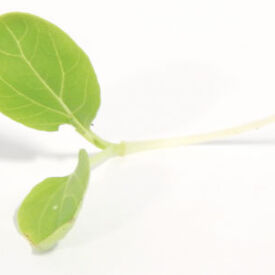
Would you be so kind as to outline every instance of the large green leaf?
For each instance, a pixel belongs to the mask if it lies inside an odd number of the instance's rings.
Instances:
[[[79,154],[79,161],[76,170],[70,176],[64,177],[48,178],[33,188],[27,197],[26,197],[18,211],[17,218],[18,227],[21,232],[31,243],[37,250],[47,250],[54,246],[61,238],[63,238],[72,226],[78,213],[89,179],[90,168],[88,155],[85,150],[81,150]]]
[[[61,124],[73,124],[79,131],[89,127],[96,114],[100,104],[100,95],[98,82],[92,66],[89,59],[86,55],[69,36],[56,26],[43,19],[29,14],[21,13],[10,13],[0,16],[0,111],[9,117],[23,124],[36,129],[50,131],[56,131]]]

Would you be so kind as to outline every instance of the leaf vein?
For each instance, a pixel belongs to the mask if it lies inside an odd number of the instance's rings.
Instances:
[[[0,50],[0,54],[13,57],[19,57],[20,59],[21,56],[17,54],[13,54],[5,51],[1,49]]]
[[[35,56],[36,55],[40,40],[39,35],[40,33],[40,29],[35,25],[37,29],[37,35],[36,33],[35,43],[32,55],[30,56],[29,60],[32,61]]]
[[[16,118],[19,120],[24,120],[25,119],[38,117],[42,114],[46,113],[46,111],[44,110],[39,112],[38,113],[29,115],[27,116],[22,116]]]
[[[79,53],[78,57],[76,61],[66,72],[68,74],[74,70],[78,65],[80,63],[81,57],[81,53],[79,49],[78,53]]]
[[[88,74],[86,81],[85,86],[83,99],[79,106],[73,111],[73,115],[74,114],[80,110],[81,110],[84,105],[85,105],[87,99],[88,91],[87,93],[88,84],[89,76]]]
[[[7,108],[3,108],[3,111],[7,112],[11,111],[20,110],[28,107],[32,105],[32,103],[28,103],[23,105]]]
[[[20,42],[23,41],[27,34],[28,34],[29,30],[28,26],[25,20],[23,19],[22,19],[25,25],[25,30],[23,34],[20,38],[19,40]]]
[[[4,79],[4,78],[0,76],[0,81],[1,81],[9,87],[16,93],[26,99],[30,101],[34,104],[39,105],[39,106],[49,110],[49,111],[54,112],[60,115],[67,117],[70,117],[67,114],[60,111],[56,110],[33,99],[22,93],[18,90],[11,84]]]
[[[50,39],[52,43],[53,47],[55,51],[56,57],[58,61],[61,73],[61,79],[59,95],[62,99],[63,98],[64,88],[65,77],[65,73],[62,61],[58,50],[55,42],[53,38],[51,33],[49,32]]]

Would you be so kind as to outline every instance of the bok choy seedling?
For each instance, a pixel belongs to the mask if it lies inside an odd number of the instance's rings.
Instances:
[[[275,115],[253,122],[233,128],[197,135],[177,138],[130,142],[113,143],[102,138],[89,128],[96,115],[100,105],[100,90],[96,75],[89,59],[79,46],[65,33],[56,26],[47,21],[36,16],[24,13],[9,13],[0,16],[0,112],[12,119],[34,129],[45,131],[58,131],[60,125],[69,124],[90,143],[102,150],[90,158],[85,150],[80,150],[77,167],[70,175],[63,177],[49,177],[34,187],[23,201],[17,213],[17,223],[20,231],[36,249],[44,251],[53,247],[60,239],[64,237],[72,226],[78,214],[89,180],[90,168],[112,157],[126,155],[142,151],[200,143],[222,138],[259,128],[275,121]]]

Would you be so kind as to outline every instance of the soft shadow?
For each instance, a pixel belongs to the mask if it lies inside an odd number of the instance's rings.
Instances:
[[[275,146],[275,138],[273,139],[269,138],[270,139],[244,139],[222,140],[218,140],[201,144],[196,144],[200,146],[206,145],[223,146],[252,146],[250,145],[257,146]]]
[[[34,143],[22,142],[18,139],[11,137],[0,135],[0,159],[4,159],[8,161],[11,160],[32,160],[38,157],[54,159],[60,159],[60,160],[69,158],[73,158],[77,157],[77,153],[60,153],[45,151],[38,146]],[[250,145],[257,146],[275,146],[275,139],[268,138],[270,139],[241,139],[223,140],[219,140],[193,145],[194,146],[203,146],[207,145],[216,146],[252,146]]]
[[[22,142],[18,139],[13,138],[8,136],[0,135],[0,159],[4,159],[8,161],[11,160],[32,160],[38,157],[48,158],[61,159],[72,158],[77,156],[77,154],[71,153],[63,153],[49,152],[45,151],[37,146],[35,143]]]
[[[0,158],[7,159],[31,159],[35,158],[38,154],[39,153],[39,149],[34,145],[36,144],[31,144],[24,142],[24,143],[19,140],[20,139],[15,139],[12,137],[0,135]]]

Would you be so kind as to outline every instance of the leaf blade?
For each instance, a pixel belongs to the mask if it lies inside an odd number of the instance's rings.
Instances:
[[[25,125],[39,130],[54,131],[58,130],[59,126],[63,124],[70,124],[79,129],[85,129],[89,127],[96,114],[100,104],[100,91],[98,82],[92,66],[87,56],[70,37],[57,27],[45,20],[30,14],[20,13],[11,13],[0,16],[0,65],[0,107],[0,111],[11,118]],[[36,114],[42,111],[46,112],[42,117]],[[27,104],[31,105],[27,108],[19,108]]]
[[[20,232],[25,236],[36,249],[41,250],[47,250],[54,246],[58,241],[64,237],[72,226],[76,218],[82,202],[88,183],[90,171],[89,159],[85,150],[81,150],[79,154],[79,159],[78,164],[74,172],[70,176],[55,178],[48,178],[34,187],[22,203],[17,214],[17,221]]]

